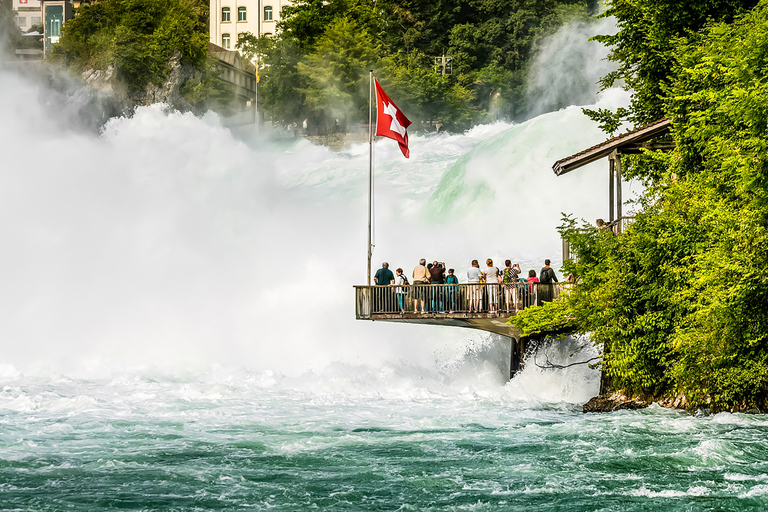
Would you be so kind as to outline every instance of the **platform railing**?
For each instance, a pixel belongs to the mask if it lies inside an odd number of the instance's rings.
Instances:
[[[570,283],[560,283],[548,284],[519,282],[511,284],[443,284],[368,286],[356,286],[356,318],[361,319],[368,319],[377,315],[408,314],[487,314],[502,315],[513,314],[517,311],[555,299],[565,290],[569,288]]]

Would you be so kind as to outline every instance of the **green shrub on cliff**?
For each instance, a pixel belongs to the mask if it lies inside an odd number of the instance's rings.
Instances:
[[[198,0],[102,0],[95,3],[82,5],[77,11],[77,15],[64,25],[59,43],[52,47],[52,58],[81,70],[91,68],[103,69],[113,65],[120,80],[132,91],[140,90],[150,83],[160,83],[166,77],[169,62],[174,55],[180,55],[182,63],[203,67],[206,60],[208,43],[207,24],[208,15],[207,4]]]

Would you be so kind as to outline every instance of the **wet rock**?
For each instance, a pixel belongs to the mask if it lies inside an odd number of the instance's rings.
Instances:
[[[583,407],[583,412],[610,412],[620,410],[633,410],[645,408],[652,403],[637,397],[628,397],[618,392],[614,393],[601,395],[591,398]]]

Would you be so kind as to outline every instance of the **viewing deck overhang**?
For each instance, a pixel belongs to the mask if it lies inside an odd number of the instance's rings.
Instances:
[[[367,320],[417,324],[461,327],[475,329],[494,333],[518,339],[521,335],[517,328],[507,323],[509,319],[514,313],[418,313],[411,312],[402,314],[392,313],[375,313],[368,316]]]
[[[460,327],[485,331],[517,339],[521,337],[520,330],[507,322],[517,311],[558,297],[564,288],[562,284],[520,283],[511,284],[481,284],[377,286],[355,286],[356,296],[356,319],[363,320]],[[425,312],[421,312],[423,302]]]

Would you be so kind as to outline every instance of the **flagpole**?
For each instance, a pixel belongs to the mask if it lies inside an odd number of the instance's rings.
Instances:
[[[369,70],[369,77],[370,78],[369,85],[369,172],[368,195],[368,226],[367,269],[367,285],[371,286],[371,279],[372,239],[372,205],[373,183],[373,162],[372,149],[373,139],[372,112],[373,90],[373,70]]]

